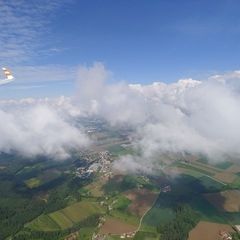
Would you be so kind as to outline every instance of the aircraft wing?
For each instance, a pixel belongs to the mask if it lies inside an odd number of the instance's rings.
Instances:
[[[3,71],[6,78],[5,79],[1,79],[0,81],[0,85],[6,84],[13,81],[14,79],[14,78],[10,70],[4,67],[5,68],[2,68]]]

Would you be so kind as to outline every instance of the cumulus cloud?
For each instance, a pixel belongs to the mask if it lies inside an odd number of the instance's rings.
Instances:
[[[153,174],[151,173],[155,172],[155,166],[151,158],[151,161],[148,161],[147,165],[146,163],[146,159],[145,162],[142,157],[143,156],[124,155],[125,156],[121,156],[118,160],[113,163],[113,168],[117,170],[121,170],[121,172],[134,173],[139,172],[149,174]],[[158,168],[159,170],[159,165]]]
[[[239,158],[240,152],[238,145],[240,141],[240,110],[239,71],[210,77],[204,81],[189,79],[181,79],[174,83],[167,84],[162,82],[156,82],[145,85],[120,82],[114,83],[113,74],[101,63],[96,63],[89,67],[84,66],[79,69],[75,96],[70,98],[62,97],[55,99],[30,99],[0,101],[0,111],[2,123],[0,129],[1,136],[0,151],[17,151],[26,155],[46,154],[50,156],[68,156],[70,149],[85,146],[88,142],[87,138],[78,128],[71,124],[73,119],[83,116],[96,116],[104,119],[114,126],[129,126],[134,132],[134,145],[138,152],[138,156],[126,156],[120,160],[119,164],[129,162],[129,166],[133,169],[152,171],[155,165],[168,157],[173,157],[190,153],[195,155],[203,154],[213,161],[218,161],[227,157]],[[32,148],[27,147],[31,142]]]
[[[93,114],[98,115],[105,118],[112,124],[126,124],[135,125],[144,121],[147,117],[146,112],[146,108],[144,107],[147,103],[140,93],[132,90],[126,83],[122,82],[115,84],[108,84],[107,80],[109,80],[111,76],[111,72],[105,69],[104,65],[101,63],[95,63],[91,68],[84,67],[80,68],[79,74],[77,82],[78,90],[76,94],[76,98],[79,105],[82,110],[89,114]]]
[[[65,159],[69,157],[72,150],[79,150],[85,147],[89,144],[89,140],[85,134],[81,130],[65,119],[63,113],[62,115],[46,104],[32,104],[33,102],[29,101],[23,106],[23,102],[17,107],[15,106],[11,108],[9,107],[0,109],[0,152],[11,153],[15,153],[29,157],[34,157],[38,155],[44,155],[57,160]],[[31,105],[28,104],[31,102]]]
[[[98,115],[104,118],[114,125],[122,124],[131,126],[136,130],[137,138],[136,145],[141,151],[142,158],[132,158],[132,166],[139,166],[139,164],[152,164],[156,157],[167,153],[186,154],[184,153],[201,154],[205,154],[211,159],[217,161],[227,156],[239,157],[240,153],[238,146],[240,139],[240,128],[239,124],[240,120],[240,93],[237,89],[239,78],[239,72],[229,73],[222,75],[211,77],[204,81],[200,81],[192,79],[183,79],[176,82],[168,84],[159,82],[147,85],[135,84],[129,85],[123,82],[122,83],[112,84],[107,83],[109,76],[108,72],[100,62],[80,72],[80,76],[78,81],[81,86],[77,93],[80,103],[84,95],[84,102],[89,106],[85,110]],[[85,91],[85,87],[90,89],[90,91]],[[126,157],[121,161],[126,162]]]

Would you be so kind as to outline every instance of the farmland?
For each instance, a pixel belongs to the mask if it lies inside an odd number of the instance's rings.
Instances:
[[[108,180],[108,177],[100,176],[102,177],[100,177],[90,184],[85,187],[84,189],[90,193],[92,195],[90,196],[96,197],[100,197],[104,195],[103,187],[105,183],[106,184]]]
[[[26,187],[32,188],[36,188],[36,187],[40,186],[41,182],[40,179],[36,178],[31,178],[27,180],[26,179],[25,184],[28,186]]]
[[[175,165],[178,169],[183,170],[187,170],[186,173],[190,173],[192,175],[196,174],[196,176],[200,174],[208,176],[213,178],[218,181],[228,184],[230,184],[234,182],[238,177],[236,173],[238,173],[238,170],[240,167],[239,165],[234,165],[227,162],[213,166],[206,163],[196,161],[194,162],[189,163],[181,162],[177,162],[172,166],[174,167]],[[224,166],[225,167],[227,168],[225,170]],[[220,166],[219,168],[216,166]]]
[[[238,190],[228,190],[220,192],[205,194],[204,197],[218,209],[221,211],[230,212],[239,212],[240,210],[240,191]]]
[[[219,232],[221,231],[234,232],[234,231],[231,226],[224,224],[214,223],[202,221],[197,224],[197,225],[194,229],[190,231],[188,240],[199,240],[203,239],[203,235],[205,240],[219,240],[220,237]]]
[[[239,165],[227,162],[221,165],[210,165],[206,162],[190,161],[192,162],[176,162],[169,167],[168,167],[166,172],[170,174],[174,172],[175,178],[168,178],[168,183],[171,187],[171,192],[161,192],[154,206],[143,219],[144,226],[159,226],[159,224],[167,224],[174,220],[175,216],[175,212],[174,209],[180,204],[188,204],[192,209],[198,213],[202,221],[207,221],[216,225],[219,224],[227,224],[226,226],[231,229],[228,224],[238,224],[240,220],[239,202],[240,202],[238,190],[231,190],[231,187],[238,188],[240,182],[238,179]],[[199,240],[202,236],[194,232],[194,236],[199,235]]]
[[[141,217],[153,204],[156,199],[158,195],[158,193],[155,193],[146,189],[142,189],[140,190],[136,190],[128,191],[124,193],[125,196],[133,202],[128,206],[129,213],[130,211],[131,213]]]
[[[28,227],[36,230],[47,231],[63,230],[72,227],[74,224],[79,222],[83,220],[92,215],[96,214],[103,213],[103,211],[99,206],[97,203],[89,201],[82,201],[84,202],[79,202],[71,205],[65,208],[46,215],[42,215],[37,218],[30,223],[26,225]]]
[[[209,163],[205,161],[199,161],[197,157],[189,157],[189,160],[177,160],[172,158],[156,168],[156,172],[150,174],[142,173],[131,174],[118,170],[114,171],[110,167],[104,172],[96,172],[86,179],[76,174],[92,163],[98,166],[103,166],[98,161],[98,156],[97,148],[107,148],[111,153],[109,167],[120,155],[131,154],[136,154],[125,139],[117,139],[116,134],[108,132],[109,138],[104,137],[104,133],[100,133],[98,137],[103,139],[102,145],[100,144],[88,155],[81,154],[67,162],[56,163],[40,159],[35,162],[18,162],[14,167],[6,161],[1,167],[3,182],[0,182],[0,188],[5,189],[12,189],[12,199],[17,199],[18,204],[13,204],[19,213],[23,204],[27,210],[27,216],[17,228],[15,237],[22,236],[34,239],[58,239],[62,240],[67,236],[71,237],[71,232],[75,232],[78,239],[90,240],[95,234],[106,235],[106,240],[120,239],[120,236],[137,230],[135,237],[128,239],[143,240],[158,240],[162,234],[166,234],[166,226],[174,226],[180,222],[184,222],[185,216],[179,216],[177,209],[187,207],[187,216],[197,216],[196,220],[210,224],[238,224],[240,220],[238,191],[240,184],[240,166],[235,162],[226,161],[221,164]],[[2,190],[0,199],[2,209],[9,204],[9,196]],[[198,225],[192,233],[194,236],[199,235]],[[10,230],[4,224],[3,228],[6,232],[5,237]],[[194,221],[187,229],[196,226]],[[9,178],[14,179],[14,184],[9,182]],[[19,219],[13,215],[14,221]],[[170,190],[164,191],[167,186]]]
[[[215,181],[210,178],[204,177],[197,179],[191,176],[186,175],[182,175],[170,181],[170,183],[172,188],[171,192],[165,193],[161,192],[154,206],[148,213],[145,217],[143,223],[150,226],[155,225],[156,227],[161,223],[166,223],[170,221],[175,217],[174,210],[179,204],[187,204],[193,208],[193,209],[201,214],[201,219],[216,222],[224,223],[226,220],[226,216],[220,212],[205,199],[203,195],[204,193],[208,192],[221,190],[222,185]]]
[[[110,217],[108,218],[107,218],[105,223],[103,225],[100,231],[100,234],[105,234],[120,235],[124,233],[130,233],[136,230],[137,228],[137,226],[136,225],[132,225],[121,220],[116,218]]]

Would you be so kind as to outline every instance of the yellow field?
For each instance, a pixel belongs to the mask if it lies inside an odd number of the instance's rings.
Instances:
[[[61,210],[50,214],[49,213],[49,217],[57,223],[57,225],[59,225],[61,229],[70,228],[73,224],[73,222],[66,217],[62,212]]]
[[[199,168],[200,169],[207,171],[213,174],[215,174],[222,171],[222,170],[212,166],[211,165],[198,162],[195,162],[191,164],[194,165],[194,166]]]
[[[94,214],[103,213],[103,211],[99,205],[95,202],[88,201],[83,201],[71,205],[65,208],[46,215],[42,215],[34,220],[28,224],[26,225],[29,227],[33,229],[37,229],[40,231],[53,231],[57,229],[66,229],[72,227],[74,223],[77,223],[81,221]]]
[[[73,222],[78,222],[84,219],[93,214],[102,212],[102,210],[97,203],[93,202],[87,202],[83,201],[85,202],[79,202],[72,205],[60,211]]]
[[[41,182],[38,178],[31,178],[27,180],[26,179],[25,184],[26,184],[28,188],[34,188],[39,186]]]
[[[34,230],[53,231],[61,230],[60,226],[56,224],[56,222],[51,218],[47,215],[40,215],[40,216],[25,226],[29,227]]]
[[[235,164],[226,169],[223,169],[212,166],[208,164],[202,163],[195,161],[190,162],[192,163],[181,163],[177,165],[179,166],[173,166],[169,168],[169,171],[175,172],[177,174],[185,173],[196,177],[207,175],[210,176],[217,181],[222,182],[228,184],[234,183],[238,178],[238,176],[234,173],[236,173],[240,172],[240,166]]]
[[[102,176],[96,181],[95,181],[92,183],[86,186],[86,189],[90,191],[91,195],[94,197],[100,197],[104,195],[104,192],[102,188],[104,184],[108,181],[108,178],[103,176]]]

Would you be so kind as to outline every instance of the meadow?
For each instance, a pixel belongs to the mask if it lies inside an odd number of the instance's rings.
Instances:
[[[25,226],[34,230],[43,231],[51,231],[62,230],[70,228],[76,223],[80,222],[90,216],[96,214],[102,214],[104,211],[99,205],[98,203],[90,201],[85,200],[85,201],[78,202],[71,205],[63,209],[44,215],[42,215],[35,219],[31,222]]]
[[[147,225],[153,225],[157,227],[159,224],[166,223],[170,221],[175,217],[174,210],[181,204],[187,204],[193,208],[193,209],[201,214],[201,218],[207,220],[221,222],[225,222],[225,216],[220,212],[204,198],[202,194],[206,192],[213,192],[218,191],[222,189],[222,185],[220,183],[216,182],[210,178],[203,176],[198,179],[194,177],[187,175],[183,174],[171,180],[170,184],[171,186],[171,191],[165,193],[161,192],[154,206],[148,213],[145,217],[143,223]]]

